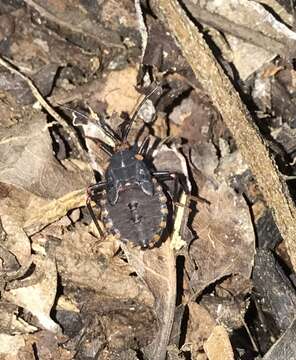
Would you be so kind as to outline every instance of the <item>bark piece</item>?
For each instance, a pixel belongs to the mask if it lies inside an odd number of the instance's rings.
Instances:
[[[296,336],[296,321],[295,318],[291,325],[285,332],[279,340],[275,343],[264,357],[263,360],[272,360],[287,359],[291,360],[295,358],[296,350],[296,344],[295,340]]]
[[[286,330],[290,325],[294,319],[296,306],[296,294],[294,289],[288,278],[286,276],[274,257],[271,251],[259,249],[255,257],[255,265],[253,271],[253,281],[256,292],[261,298],[261,305],[264,312],[273,318],[276,327],[281,331]]]

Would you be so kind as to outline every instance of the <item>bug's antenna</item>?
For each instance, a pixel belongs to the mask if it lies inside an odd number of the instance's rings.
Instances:
[[[157,85],[156,87],[147,94],[139,104],[136,109],[133,115],[130,120],[125,127],[122,132],[122,142],[124,142],[126,141],[131,128],[133,123],[138,115],[141,109],[146,102],[156,91],[161,89],[161,86]]]
[[[108,125],[104,119],[100,116],[98,119],[98,123],[101,128],[105,134],[111,138],[114,142],[116,144],[117,144],[121,143],[121,139],[117,133]]]
[[[80,111],[73,109],[70,107],[63,105],[58,105],[58,107],[60,107],[70,111],[74,114],[80,115],[82,117],[88,120],[91,118],[95,119],[105,135],[111,139],[115,144],[119,144],[121,142],[121,138],[119,137],[117,133],[115,133],[101,116],[99,116],[95,113],[89,107],[90,113],[91,111],[91,116],[86,115]]]
[[[149,136],[150,135],[146,136],[141,145],[139,149],[138,148],[138,153],[141,155],[145,155],[147,153],[147,149],[148,149],[150,141]]]
[[[89,136],[86,135],[85,138],[93,140],[96,144],[98,144],[103,151],[110,157],[114,154],[113,148],[111,147],[107,144],[101,140],[100,139]]]
[[[89,120],[89,117],[80,111],[74,109],[70,107],[63,105],[60,104],[56,105],[60,108],[64,108],[63,109],[71,111],[73,114],[77,114],[86,119]]]

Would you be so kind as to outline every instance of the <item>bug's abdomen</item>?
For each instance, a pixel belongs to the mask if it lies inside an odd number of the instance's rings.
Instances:
[[[107,230],[118,233],[122,241],[130,241],[134,244],[143,247],[152,247],[160,238],[166,225],[167,211],[167,199],[163,193],[160,185],[156,184],[154,195],[147,195],[137,186],[129,188],[121,192],[115,205],[112,205],[103,200],[101,203],[102,211],[102,219],[105,224]]]

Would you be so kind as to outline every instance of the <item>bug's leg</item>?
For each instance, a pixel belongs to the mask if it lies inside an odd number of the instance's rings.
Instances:
[[[87,207],[90,215],[101,237],[103,234],[103,232],[101,228],[100,227],[93,210],[91,204],[91,200],[90,196],[88,196],[86,202]]]
[[[114,153],[114,152],[113,148],[109,145],[107,144],[103,141],[99,139],[89,136],[86,135],[85,138],[90,139],[95,142],[95,143],[99,145],[99,146],[105,153],[111,157]]]
[[[98,183],[90,186],[87,190],[87,194],[86,205],[90,215],[101,237],[102,235],[103,237],[103,232],[99,225],[99,224],[92,208],[91,203],[92,200],[95,200],[95,197],[100,193],[106,188],[106,182],[104,181],[102,181]]]
[[[150,140],[149,135],[145,137],[138,151],[138,154],[144,156],[148,153],[147,152],[149,145]]]
[[[166,181],[173,180],[174,182],[174,193],[173,200],[176,201],[176,198],[178,194],[178,184],[181,184],[181,186],[183,190],[188,197],[189,199],[201,202],[206,203],[210,205],[209,201],[199,196],[195,196],[191,195],[188,186],[187,187],[186,177],[182,174],[176,172],[162,171],[157,171],[152,173],[152,174],[157,180],[162,181]]]
[[[186,181],[185,175],[174,172],[164,171],[157,171],[152,173],[153,176],[159,181],[174,181],[173,201],[176,202],[178,194],[178,185],[181,184],[181,186],[184,192],[188,195],[190,194]]]

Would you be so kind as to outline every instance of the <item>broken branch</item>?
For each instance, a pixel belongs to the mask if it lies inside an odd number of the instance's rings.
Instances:
[[[283,181],[274,161],[270,156],[267,148],[247,109],[240,99],[239,95],[215,58],[197,27],[189,20],[184,11],[176,0],[153,0],[152,5],[156,13],[165,24],[177,41],[183,54],[202,86],[208,93],[214,104],[220,112],[225,123],[231,132],[241,153],[255,177],[258,185],[265,199],[267,206],[271,209],[274,219],[285,242],[294,270],[296,269],[296,209],[290,197],[286,183]]]

